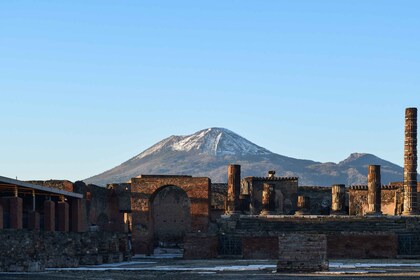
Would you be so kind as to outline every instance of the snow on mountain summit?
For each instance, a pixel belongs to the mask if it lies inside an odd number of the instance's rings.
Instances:
[[[224,128],[208,128],[186,136],[172,136],[163,140],[140,154],[135,158],[140,159],[158,152],[171,150],[174,151],[180,151],[187,152],[196,151],[200,154],[219,156],[230,155],[255,155],[270,154],[271,152],[253,143],[233,132]]]

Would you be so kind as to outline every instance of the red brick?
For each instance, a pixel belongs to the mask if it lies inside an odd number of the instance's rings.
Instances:
[[[58,213],[58,229],[59,231],[68,232],[69,230],[69,204],[66,202],[58,202],[58,207],[57,205]]]
[[[47,231],[55,231],[55,204],[53,201],[47,200],[44,203],[44,230]]]
[[[10,199],[9,197],[10,217],[10,227],[16,229],[21,229],[23,228],[22,221],[22,206],[23,202],[22,198],[18,197],[11,197]]]

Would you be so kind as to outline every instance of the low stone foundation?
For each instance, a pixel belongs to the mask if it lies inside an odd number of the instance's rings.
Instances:
[[[279,260],[277,266],[277,272],[303,272],[324,271],[328,270],[327,249],[327,239],[325,235],[321,234],[283,234],[278,237],[279,241]]]
[[[75,232],[51,232],[39,231],[17,230],[8,229],[0,231],[0,272],[28,272],[43,271],[49,267],[77,267],[80,265],[89,265],[118,262],[131,259],[131,253],[129,252],[127,235],[121,233],[99,232],[73,233]]]

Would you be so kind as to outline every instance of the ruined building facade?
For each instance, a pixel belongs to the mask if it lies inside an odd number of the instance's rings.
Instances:
[[[345,186],[339,182],[335,185],[326,187],[298,186],[298,178],[276,176],[275,171],[269,171],[267,177],[251,177],[241,178],[241,166],[236,164],[227,165],[228,183],[212,183],[210,178],[174,175],[141,175],[126,183],[109,184],[106,188],[77,182],[61,181],[36,181],[26,182],[0,177],[1,196],[0,201],[0,229],[71,232],[114,232],[126,235],[127,247],[132,253],[153,254],[156,247],[178,247],[183,249],[185,258],[208,258],[220,256],[235,256],[243,258],[272,258],[279,255],[279,244],[289,239],[282,235],[289,233],[322,234],[326,236],[314,239],[325,240],[328,255],[332,257],[395,257],[399,255],[420,253],[420,245],[417,251],[409,252],[403,251],[406,238],[420,241],[420,219],[417,215],[417,194],[420,187],[417,182],[417,108],[407,108],[406,113],[404,163],[404,182],[385,183],[381,181],[380,166],[374,165],[368,166],[368,184],[361,186]],[[300,234],[292,238],[303,238]],[[365,244],[363,248],[357,245]]]

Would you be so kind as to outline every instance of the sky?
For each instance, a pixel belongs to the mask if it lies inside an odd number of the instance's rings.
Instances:
[[[0,175],[24,180],[35,179],[58,179],[81,180],[107,170],[125,161],[170,135],[187,135],[208,127],[224,127],[273,152],[287,156],[324,162],[339,162],[354,152],[370,153],[403,166],[404,111],[406,107],[418,107],[420,103],[420,1],[354,0],[343,1],[281,0],[144,1],[88,0],[56,1],[2,0],[0,7]]]

